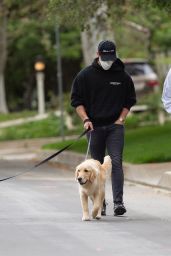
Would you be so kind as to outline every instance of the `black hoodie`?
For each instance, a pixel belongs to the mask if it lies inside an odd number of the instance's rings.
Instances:
[[[109,70],[104,70],[98,63],[98,58],[96,58],[91,65],[80,71],[76,77],[73,82],[71,94],[71,105],[76,108],[77,106],[82,105],[84,106],[87,114],[92,122],[94,126],[101,126],[114,123],[118,119],[123,108],[130,109],[136,102],[136,98],[134,86],[133,82],[131,78],[124,69],[124,65],[122,61],[118,59],[114,62]]]

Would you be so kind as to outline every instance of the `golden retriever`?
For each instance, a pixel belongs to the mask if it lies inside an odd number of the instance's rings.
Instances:
[[[75,176],[76,179],[79,184],[79,189],[81,202],[83,213],[82,221],[86,221],[91,219],[90,218],[88,206],[88,198],[90,198],[91,199],[93,203],[92,216],[94,219],[100,219],[101,217],[101,212],[105,195],[105,184],[107,171],[111,169],[111,160],[109,156],[104,157],[104,162],[102,165],[99,161],[92,159],[90,159],[86,160],[80,164],[76,167]]]

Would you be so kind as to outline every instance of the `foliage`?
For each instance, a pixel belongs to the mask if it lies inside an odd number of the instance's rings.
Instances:
[[[159,47],[158,48],[160,47],[160,51],[163,51],[167,53],[171,48],[170,41],[171,43],[171,23],[170,21],[168,22],[162,23],[160,27],[160,29],[157,29],[155,34],[154,37],[155,44]]]
[[[60,0],[50,0],[49,3],[49,15],[50,19],[54,18],[55,16],[57,23],[62,24],[68,27],[72,26],[76,26],[82,29],[86,26],[88,20],[92,17],[93,17],[95,12],[105,1],[101,0],[83,0],[85,1],[79,0],[64,0],[66,1]]]
[[[35,79],[33,67],[36,56],[40,54],[46,56],[51,56],[51,47],[48,47],[48,45],[45,28],[43,30],[43,25],[38,23],[33,20],[29,20],[22,22],[18,20],[14,22],[9,22],[8,26],[9,32],[8,57],[6,72],[6,87],[8,92],[7,96],[9,104],[11,111],[24,105],[31,108],[31,104],[29,95],[34,89]],[[10,76],[7,74],[11,74]]]
[[[61,54],[63,58],[70,60],[80,60],[81,55],[82,57],[81,50],[81,44],[80,35],[79,30],[73,27],[68,28],[70,29],[63,27],[61,27]]]
[[[55,26],[58,21],[60,24],[60,34],[64,90],[70,91],[72,78],[80,68],[81,58],[82,58],[81,49],[80,30],[88,26],[88,20],[96,15],[98,22],[103,22],[98,15],[98,8],[105,5],[109,7],[104,9],[115,33],[116,41],[119,47],[121,57],[147,57],[146,46],[151,52],[156,51],[168,51],[170,48],[171,32],[170,27],[170,19],[168,15],[171,6],[170,1],[148,0],[76,0],[68,0],[64,1],[60,0],[39,0],[35,1],[9,0],[0,1],[5,8],[5,13],[7,13],[8,23],[8,57],[6,71],[6,87],[8,103],[11,110],[18,110],[24,108],[32,109],[36,99],[36,86],[35,75],[33,67],[36,55],[42,54],[46,61],[46,73],[45,86],[46,102],[49,102],[48,106],[50,106],[51,95],[57,94],[56,69]],[[132,21],[145,27],[150,31],[150,34],[139,33],[125,26],[125,21]],[[46,16],[48,10],[51,23],[48,22]],[[150,41],[149,45],[145,45],[148,38]],[[49,9],[47,9],[49,1]]]
[[[164,48],[168,48],[168,41],[170,40],[171,34],[166,32],[169,32],[170,24],[171,26],[169,15],[164,9],[160,9],[158,5],[152,5],[150,1],[143,4],[138,8],[134,2],[133,9],[128,14],[128,18],[136,23],[141,25],[147,30],[146,34],[146,36],[144,31],[144,35],[148,41],[148,50],[151,55],[152,55],[154,51],[161,51],[161,47]],[[136,16],[135,13],[139,13]]]
[[[143,6],[147,6],[145,7],[149,6],[156,7],[156,6],[160,9],[165,10],[163,11],[170,12],[171,10],[171,2],[167,0],[134,0],[135,4],[140,8]]]
[[[13,0],[3,0],[0,4],[0,16],[7,15],[7,21],[8,43],[7,48],[8,52],[7,63],[5,71],[5,78],[8,104],[11,111],[14,111],[25,108],[31,108],[36,107],[36,85],[34,68],[33,68],[35,59],[37,55],[43,55],[46,62],[46,72],[45,87],[46,101],[50,101],[49,94],[57,94],[56,63],[56,58],[55,23],[49,23],[46,17],[48,1],[44,0],[31,1]],[[63,75],[64,89],[69,88],[74,74],[79,67],[81,55],[80,34],[75,28],[66,28],[62,27],[60,31],[61,43],[61,51],[63,70],[64,70]],[[71,69],[67,68],[70,64]]]
[[[144,105],[142,104],[148,105],[150,109],[152,109],[156,111],[161,108],[161,93],[160,91],[158,92],[153,93],[143,96],[139,101],[140,106],[141,104]]]
[[[56,68],[56,59],[55,36],[55,31],[53,26],[45,21],[40,23],[34,19],[30,19],[25,21],[16,20],[12,22],[9,21],[8,27],[9,31],[8,58],[6,73],[6,78],[7,96],[9,104],[11,110],[16,110],[25,107],[32,108],[32,102],[35,96],[36,86],[34,67],[34,62],[37,55],[43,55],[46,63],[46,78],[45,82],[46,96],[46,101],[49,101],[49,92],[57,93]],[[72,79],[72,72],[76,72],[75,69],[79,68],[79,64],[81,56],[80,35],[75,29],[62,29],[61,36],[61,42],[63,71],[64,77],[63,76],[64,88],[70,87]],[[70,65],[70,70],[68,67]]]
[[[24,0],[26,1],[20,0],[1,0],[2,5],[5,12],[10,19],[16,19],[17,15],[21,20],[24,17],[31,18],[35,17],[37,18],[39,14],[39,19],[40,17],[43,19],[46,12],[46,0],[35,0],[37,1],[31,0]]]
[[[149,41],[147,47],[150,54],[152,55],[154,50],[159,50],[161,46],[164,50],[170,48],[169,42],[170,42],[171,35],[170,26],[171,28],[169,12],[171,9],[171,3],[167,3],[170,1],[164,0],[119,0],[107,0],[103,1],[99,0],[95,1],[85,0],[84,1],[80,0],[75,1],[73,0],[64,1],[58,0],[51,0],[49,6],[50,11],[54,14],[52,15],[57,17],[59,23],[64,24],[67,26],[73,25],[73,24],[77,26],[81,29],[87,27],[89,19],[96,16],[97,22],[100,22],[98,15],[98,9],[105,5],[104,11],[115,31],[118,25],[125,27],[126,22],[130,21],[135,23],[138,27],[140,25],[144,27],[144,32],[140,31],[143,36],[142,39],[139,32],[138,35],[140,36],[141,44],[144,43],[144,38]],[[103,26],[103,20],[101,20],[101,23]],[[123,39],[124,43],[127,40]]]
[[[140,57],[144,57],[155,60],[154,59],[156,52],[167,51],[171,48],[169,44],[171,36],[171,32],[170,28],[171,26],[170,17],[170,13],[168,12],[167,5],[163,5],[161,8],[161,4],[157,1],[149,0],[151,1],[141,0],[125,0],[124,4],[120,5],[118,13],[118,6],[112,2],[108,6],[110,10],[110,18],[113,24],[115,24],[115,31],[116,41],[121,48],[122,45],[126,46],[128,52],[124,52],[125,56],[129,57],[131,56]],[[145,54],[144,49],[146,52]]]

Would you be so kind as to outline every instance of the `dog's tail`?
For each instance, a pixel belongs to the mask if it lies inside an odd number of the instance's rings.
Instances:
[[[104,157],[104,161],[102,165],[103,169],[107,172],[111,170],[112,166],[111,161],[111,159],[109,155]]]

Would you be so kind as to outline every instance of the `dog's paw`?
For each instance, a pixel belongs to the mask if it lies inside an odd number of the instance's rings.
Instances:
[[[98,220],[102,219],[101,218],[101,215],[97,215],[96,218]]]
[[[92,216],[94,220],[97,216],[98,214],[98,208],[96,208],[92,211]]]
[[[82,219],[82,221],[90,221],[90,217],[88,216],[83,216]]]

